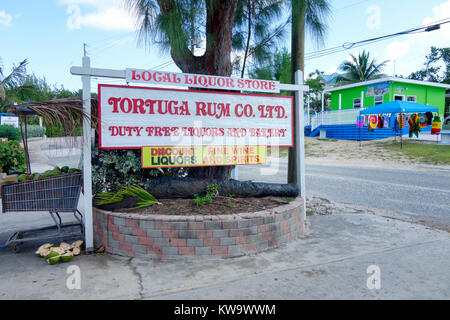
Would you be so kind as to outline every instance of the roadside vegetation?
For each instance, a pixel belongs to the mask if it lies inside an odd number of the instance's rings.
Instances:
[[[403,146],[404,147],[400,148],[400,142],[394,141],[396,142],[383,143],[383,146],[386,150],[400,152],[413,162],[430,163],[436,165],[450,165],[450,146],[444,145],[440,145],[433,143],[426,143],[418,141],[403,141]]]

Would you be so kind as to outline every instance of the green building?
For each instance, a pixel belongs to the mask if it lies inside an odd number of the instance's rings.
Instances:
[[[445,109],[445,100],[446,90],[450,90],[450,85],[446,84],[437,83],[390,77],[387,77],[379,79],[340,86],[324,90],[331,93],[331,110],[337,110],[361,108],[367,108],[379,104],[396,100],[410,101],[425,104],[439,108],[439,113],[443,118]]]

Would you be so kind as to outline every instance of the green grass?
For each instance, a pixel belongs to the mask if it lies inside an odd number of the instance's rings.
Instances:
[[[402,153],[411,160],[416,162],[431,163],[436,165],[441,164],[446,165],[450,165],[450,146],[446,145],[441,145],[428,143],[426,144],[418,142],[412,141],[403,141],[403,147],[401,150],[399,142],[390,143],[383,146],[390,151],[394,151]]]
[[[307,216],[313,216],[314,215],[314,211],[310,210],[307,210],[306,213]]]
[[[288,202],[296,201],[294,200],[297,198],[288,197],[282,197],[282,200]]]

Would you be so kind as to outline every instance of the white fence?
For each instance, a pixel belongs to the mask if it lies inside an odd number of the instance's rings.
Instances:
[[[305,116],[305,120],[309,119],[309,123],[311,126],[311,131],[312,131],[321,125],[349,124],[356,124],[356,120],[359,115],[360,111],[364,109],[349,109],[329,111],[320,112],[310,116],[310,118]]]

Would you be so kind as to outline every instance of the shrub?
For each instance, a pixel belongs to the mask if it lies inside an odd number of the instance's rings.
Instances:
[[[141,162],[141,150],[101,150],[97,144],[92,153],[92,172],[93,192],[96,194],[100,192],[114,192],[119,190],[123,187],[134,186],[139,186],[148,190],[147,182],[150,178],[162,175],[178,176],[184,174],[184,168],[171,168],[165,169],[164,173],[156,169],[143,169]]]
[[[46,129],[45,134],[47,137],[60,137],[64,136],[62,126],[60,125],[50,124],[52,125],[46,125]],[[82,127],[77,127],[76,130],[75,135],[77,136],[81,136],[82,134]]]
[[[6,142],[0,142],[0,172],[6,172],[7,174],[11,174],[15,172],[25,172],[26,168],[25,167],[25,155],[23,150],[18,141],[14,140],[9,140]]]
[[[45,135],[46,129],[45,127],[41,127],[38,125],[28,125],[27,128],[27,137],[30,138],[38,137],[42,137]]]
[[[3,138],[7,138],[11,140],[21,141],[21,137],[20,130],[11,125],[0,125],[0,137]]]

